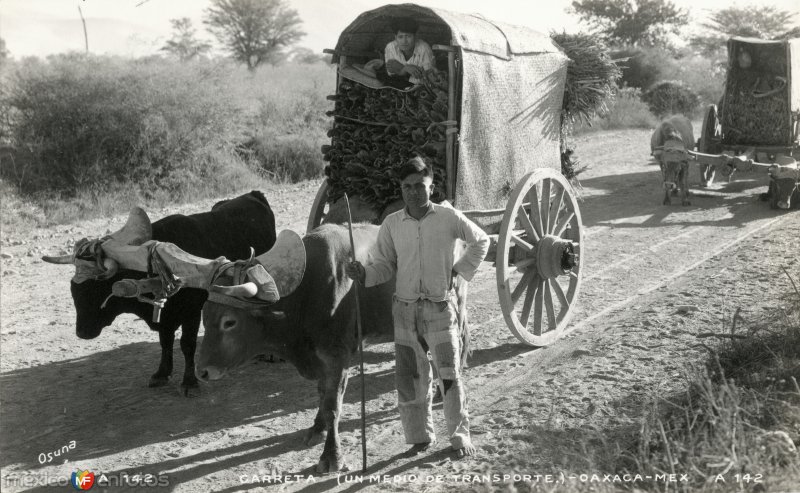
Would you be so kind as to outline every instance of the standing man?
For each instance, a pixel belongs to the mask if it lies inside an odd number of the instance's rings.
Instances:
[[[386,45],[384,55],[386,70],[389,75],[410,75],[409,81],[413,84],[418,84],[422,82],[425,71],[434,67],[434,56],[430,45],[421,39],[417,38],[418,24],[414,19],[403,17],[395,20],[392,24],[392,28],[395,39]]]
[[[459,458],[474,454],[476,450],[470,439],[468,411],[466,405],[466,390],[459,368],[460,346],[455,295],[452,288],[454,277],[460,275],[467,280],[471,280],[489,248],[489,237],[458,210],[432,203],[430,199],[433,188],[432,171],[421,157],[414,157],[400,168],[401,190],[405,208],[388,216],[380,227],[377,242],[377,253],[373,262],[365,267],[356,260],[347,266],[347,275],[368,287],[388,281],[396,274],[396,290],[393,303],[393,314],[396,357],[396,381],[400,414],[407,444],[413,444],[406,455],[413,455],[426,450],[435,439],[432,415],[431,363],[426,355],[429,350],[438,376],[444,403],[444,410],[450,441]],[[457,240],[464,240],[468,246],[462,258],[453,258]]]

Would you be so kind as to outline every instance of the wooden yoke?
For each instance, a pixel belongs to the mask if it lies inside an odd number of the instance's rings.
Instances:
[[[183,286],[204,289],[208,289],[210,281],[221,265],[229,262],[224,256],[213,260],[198,257],[185,252],[176,245],[171,243],[151,241],[146,242],[139,246],[121,245],[112,239],[103,243],[101,247],[107,256],[117,262],[123,268],[143,272],[149,272],[151,249],[157,247],[157,253],[175,276],[181,279]]]

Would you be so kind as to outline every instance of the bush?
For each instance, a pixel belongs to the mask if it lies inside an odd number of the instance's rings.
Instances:
[[[209,159],[220,149],[231,149],[235,135],[236,107],[225,96],[225,80],[202,64],[174,65],[155,60],[129,61],[108,57],[63,56],[51,58],[48,62],[28,63],[19,67],[4,103],[10,108],[12,123],[11,141],[16,148],[29,150],[32,156],[24,170],[14,167],[4,167],[3,172],[27,194],[52,190],[72,197],[81,190],[117,183],[132,183],[143,191],[164,189],[178,194],[207,179]]]
[[[663,81],[653,86],[642,95],[642,99],[648,106],[651,112],[660,117],[673,114],[682,114],[691,118],[699,105],[700,99],[696,93],[679,81]]]
[[[324,164],[322,159],[321,146],[330,141],[325,134],[319,135],[308,131],[290,135],[278,135],[272,128],[259,133],[248,141],[238,146],[237,150],[241,157],[260,173],[264,177],[280,183],[291,183],[311,179],[321,178],[324,174]]]
[[[643,128],[652,129],[658,124],[658,120],[650,111],[648,107],[641,99],[641,91],[636,88],[625,88],[619,89],[616,97],[608,112],[599,116],[592,121],[590,126],[581,126],[578,130],[581,132],[586,132],[592,130],[607,130],[633,128]]]
[[[70,54],[43,60],[32,58],[2,67],[0,93],[0,175],[22,195],[43,204],[71,198],[82,203],[104,190],[129,189],[136,198],[157,202],[168,196],[178,200],[228,193],[230,189],[262,176],[283,181],[293,181],[322,176],[321,148],[331,121],[324,113],[333,106],[325,97],[334,90],[335,71],[323,64],[261,67],[254,73],[227,61],[200,61],[178,64],[156,57],[135,60]]]

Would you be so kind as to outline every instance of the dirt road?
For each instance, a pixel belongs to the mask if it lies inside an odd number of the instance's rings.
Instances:
[[[580,482],[580,475],[614,471],[595,471],[584,450],[599,435],[611,440],[635,428],[647,401],[682,390],[687,367],[705,356],[695,336],[701,332],[722,330],[738,306],[743,318],[754,320],[767,311],[779,309],[791,289],[783,269],[800,280],[800,212],[773,211],[756,196],[766,188],[766,174],[741,175],[701,192],[695,188],[691,206],[662,206],[659,167],[648,163],[648,131],[617,131],[581,137],[576,144],[583,162],[592,166],[581,178],[581,211],[586,232],[584,282],[569,335],[550,347],[534,349],[520,345],[505,325],[498,304],[494,269],[486,262],[470,286],[470,316],[475,348],[467,372],[474,437],[481,450],[476,457],[457,462],[443,439],[426,455],[410,459],[397,456],[405,447],[395,405],[392,347],[388,344],[371,345],[365,350],[370,474],[360,483],[356,474],[319,476],[312,471],[323,445],[304,449],[301,438],[316,412],[317,390],[286,363],[253,362],[214,384],[203,386],[199,397],[185,399],[176,392],[183,359],[176,348],[173,384],[155,390],[145,386],[160,354],[157,336],[134,317],[121,317],[96,340],[79,340],[74,333],[74,310],[68,290],[72,269],[41,263],[40,254],[68,252],[73,242],[84,236],[95,237],[122,226],[123,217],[24,233],[3,231],[2,314],[0,334],[0,461],[3,491],[40,490],[45,481],[56,482],[81,469],[104,474],[112,484],[124,475],[153,474],[167,491],[316,491],[477,489],[490,486],[478,474],[496,473],[498,481],[519,479],[530,484],[547,481]],[[317,183],[264,190],[276,213],[277,227],[303,231]],[[359,378],[352,371],[340,427],[352,470],[360,470]],[[180,208],[183,213],[209,209],[211,201]],[[435,407],[438,432],[444,430],[440,406]],[[149,211],[153,219],[175,211]],[[695,169],[689,183],[698,183]]]

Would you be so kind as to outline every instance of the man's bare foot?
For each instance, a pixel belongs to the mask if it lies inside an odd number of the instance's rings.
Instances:
[[[455,449],[457,459],[460,459],[469,456],[475,455],[478,449],[471,443],[466,443],[463,448]]]
[[[429,449],[432,442],[424,442],[415,444],[402,455],[408,457],[414,456]]]

